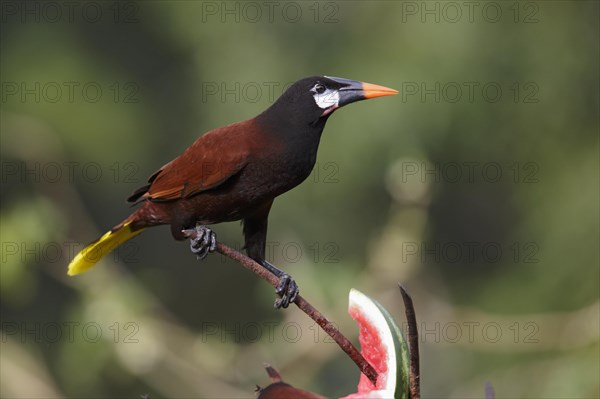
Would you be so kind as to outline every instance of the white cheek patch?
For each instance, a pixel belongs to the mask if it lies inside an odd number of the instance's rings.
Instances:
[[[326,91],[320,94],[314,92],[313,97],[317,106],[321,108],[321,109],[325,109],[329,108],[333,106],[333,107],[337,108],[339,104],[339,92],[335,90],[327,89]]]

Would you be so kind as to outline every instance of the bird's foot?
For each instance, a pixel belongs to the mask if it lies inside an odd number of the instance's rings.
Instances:
[[[275,291],[279,298],[275,300],[274,307],[277,309],[283,308],[287,308],[289,304],[294,302],[297,297],[299,293],[299,289],[296,282],[292,279],[290,275],[283,273],[280,277],[280,281]]]
[[[299,293],[299,289],[297,283],[286,273],[264,259],[259,259],[256,261],[273,274],[280,279],[275,291],[279,298],[275,300],[274,306],[276,309],[287,308],[289,304],[294,302]]]
[[[195,229],[195,237],[190,238],[190,248],[192,252],[196,254],[198,260],[202,260],[207,257],[208,253],[216,251],[216,233],[207,227],[200,225],[196,225]]]

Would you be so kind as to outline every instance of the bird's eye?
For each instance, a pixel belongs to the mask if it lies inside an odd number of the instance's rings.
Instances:
[[[325,86],[322,84],[317,84],[316,83],[315,88],[316,93],[321,94],[325,92],[326,90]]]

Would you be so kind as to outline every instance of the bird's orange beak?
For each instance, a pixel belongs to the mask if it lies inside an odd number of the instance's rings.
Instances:
[[[363,95],[365,99],[369,99],[378,97],[395,95],[398,94],[398,91],[393,89],[378,85],[364,82],[361,82]]]

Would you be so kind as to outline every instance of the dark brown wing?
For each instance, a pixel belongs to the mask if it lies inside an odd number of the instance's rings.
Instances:
[[[250,149],[245,140],[247,136],[244,132],[247,121],[231,125],[211,131],[198,138],[184,153],[155,172],[148,180],[149,184],[139,189],[128,198],[128,202],[135,202],[147,199],[154,201],[166,201],[189,197],[204,191],[217,187],[242,170],[249,160]]]

